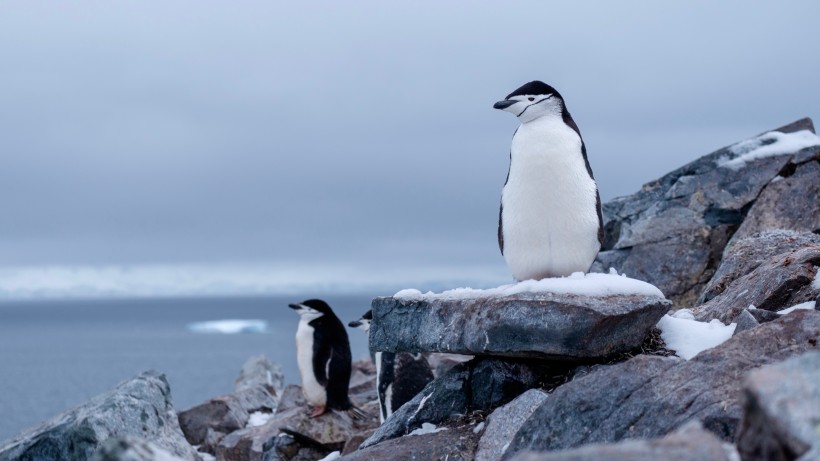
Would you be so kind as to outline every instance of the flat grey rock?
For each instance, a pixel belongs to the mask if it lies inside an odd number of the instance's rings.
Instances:
[[[170,387],[164,375],[155,371],[148,371],[120,384],[114,389],[93,399],[86,403],[63,413],[37,427],[27,430],[0,446],[0,461],[35,460],[87,461],[106,439],[112,437],[135,437],[147,440],[176,456],[190,461],[197,460],[198,456],[185,439],[180,429],[171,400]]]
[[[692,307],[715,272],[725,247],[761,194],[777,176],[791,169],[795,162],[807,162],[811,155],[804,151],[754,160],[737,169],[721,166],[722,162],[736,158],[741,154],[731,145],[703,157],[643,186],[641,190],[630,196],[620,197],[603,204],[606,239],[593,267],[594,271],[605,272],[612,268],[655,285],[679,307]],[[776,207],[777,197],[789,196],[793,202],[787,215],[796,217],[786,222],[801,223],[798,228],[811,227],[818,215],[798,217],[800,209],[816,209],[818,200],[810,195],[800,196],[799,190],[812,191],[817,188],[817,181],[810,185],[814,172],[808,171],[791,179],[787,194],[772,186],[770,203]],[[761,203],[759,225],[748,224],[749,233],[768,228],[781,216]],[[810,119],[806,118],[775,130],[784,133],[815,129]]]
[[[816,348],[820,332],[820,312],[803,309],[734,336],[719,346],[705,351],[688,361],[677,358],[640,355],[619,364],[597,367],[589,373],[557,388],[520,428],[507,452],[509,456],[522,451],[548,451],[574,448],[593,443],[613,443],[628,439],[662,437],[691,420],[699,420],[706,429],[723,441],[732,442],[739,426],[742,413],[742,375],[761,366],[777,362]]]
[[[814,351],[788,360],[752,371],[747,378],[744,388],[745,399],[743,420],[738,435],[738,449],[744,461],[820,460],[820,432],[817,427],[820,422],[820,352]],[[815,345],[820,339],[815,337]]]
[[[410,300],[389,297],[375,298],[372,303],[373,319],[370,332],[370,350],[394,352],[438,352],[509,357],[528,357],[558,359],[592,359],[628,351],[639,346],[648,332],[669,309],[671,303],[659,296],[637,295],[615,295],[600,297],[544,292],[537,292],[504,297],[489,297],[470,299],[432,299]]]
[[[594,444],[570,450],[538,453],[534,452],[522,453],[514,457],[513,461],[654,461],[662,460],[667,461],[732,461],[720,441],[712,434],[704,430],[697,424],[690,424],[660,439],[640,440],[631,440],[613,444]]]
[[[504,406],[498,408],[490,414],[486,421],[478,446],[475,461],[497,461],[501,460],[506,449],[521,426],[538,407],[548,398],[548,394],[538,389],[531,389]]]

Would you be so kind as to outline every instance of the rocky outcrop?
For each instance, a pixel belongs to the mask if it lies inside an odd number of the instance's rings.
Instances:
[[[375,389],[375,371],[369,360],[361,362],[354,362],[354,372],[351,378],[350,397],[354,404],[372,416],[367,420],[358,420],[343,412],[332,411],[315,418],[309,416],[308,406],[302,394],[301,387],[296,385],[288,385],[283,392],[279,404],[271,418],[255,426],[249,426],[231,433],[222,438],[216,446],[214,452],[218,460],[235,461],[251,461],[274,460],[296,461],[318,459],[334,451],[343,451],[350,441],[355,439],[362,441],[378,424],[378,406]]]
[[[527,452],[514,457],[513,461],[654,461],[660,460],[669,461],[732,461],[733,448],[729,447],[725,448],[715,436],[701,428],[696,422],[659,439],[625,441],[617,444],[594,444],[570,450],[543,453]]]
[[[738,449],[744,461],[764,461],[809,460],[820,459],[820,433],[817,428],[820,423],[820,352],[811,352],[778,364],[767,366],[750,373],[745,384],[744,416],[738,435]]]
[[[224,436],[247,426],[253,413],[272,415],[278,404],[278,399],[282,392],[283,376],[280,366],[272,364],[265,356],[250,358],[245,364],[236,383],[234,393],[217,397],[179,413],[179,424],[187,440],[193,445],[201,446],[200,450],[209,453],[214,453],[214,448]]]
[[[550,373],[566,373],[566,364],[554,364],[550,371],[550,364],[531,361],[478,357],[468,362],[457,366],[441,377],[428,384],[415,398],[408,402],[390,416],[361,447],[368,447],[395,438],[404,436],[421,428],[425,424],[439,424],[453,421],[473,412],[483,412],[491,410],[510,401],[525,391],[536,386]]]
[[[502,297],[401,299],[393,297],[377,298],[372,303],[373,317],[370,334],[370,346],[372,350],[395,352],[451,352],[457,354],[569,359],[587,359],[603,357],[631,350],[639,346],[649,331],[669,308],[671,304],[661,296],[619,294],[607,296],[581,296],[572,294],[548,292],[534,292]]]
[[[706,429],[725,441],[733,441],[742,415],[740,377],[752,369],[792,357],[806,351],[817,350],[820,333],[820,311],[805,310],[795,312],[737,335],[715,348],[702,352],[689,361],[668,357],[639,356],[619,364],[599,367],[588,374],[557,388],[523,425],[516,435],[508,451],[508,455],[527,450],[546,451],[573,448],[592,443],[611,443],[626,439],[662,437],[692,419],[700,420]]]
[[[749,273],[731,282],[725,291],[704,304],[694,309],[695,317],[700,320],[718,319],[726,324],[732,321],[746,308],[752,306],[756,309],[766,311],[776,311],[815,299],[820,289],[812,286],[820,264],[820,245],[810,244],[809,245],[785,252],[770,258]],[[758,321],[765,321],[765,318],[757,318]]]
[[[820,145],[786,154],[757,158],[751,156],[747,162],[737,162],[738,158],[753,148],[778,143],[777,137],[761,136],[754,139],[720,149],[647,184],[638,193],[608,201],[603,207],[607,238],[593,268],[602,273],[612,268],[659,287],[666,296],[680,306],[692,306],[717,269],[725,246],[737,231],[752,208],[757,208],[740,237],[772,227],[783,228],[785,223],[795,223],[795,228],[811,230],[818,218],[816,198],[810,206],[816,211],[808,213],[805,207],[811,196],[802,197],[780,213],[778,197],[794,197],[801,193],[816,194],[818,179],[814,160],[820,151]],[[803,119],[774,131],[788,133],[814,129],[810,119]],[[775,178],[788,177],[771,183]]]
[[[150,442],[140,439],[132,437],[113,437],[106,440],[90,459],[90,461],[184,461],[183,459],[176,456]]]
[[[0,461],[25,460],[45,460],[86,461],[110,437],[135,437],[147,440],[176,456],[191,461],[199,459],[194,450],[186,441],[180,429],[171,400],[170,388],[164,374],[149,371],[119,385],[113,390],[19,435],[0,448]]]

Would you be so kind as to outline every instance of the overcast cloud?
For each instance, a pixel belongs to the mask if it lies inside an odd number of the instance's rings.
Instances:
[[[321,273],[330,285],[371,277],[391,287],[464,270],[459,281],[485,283],[508,277],[496,243],[497,210],[515,119],[492,109],[492,104],[528,80],[541,79],[561,91],[583,134],[603,199],[633,193],[644,183],[720,147],[803,117],[820,115],[816,24],[820,7],[816,2],[604,2],[575,4],[439,2],[336,2],[90,1],[63,3],[25,0],[0,4],[0,268],[8,280],[19,268],[145,266],[267,267],[272,280],[292,266],[296,275]]]

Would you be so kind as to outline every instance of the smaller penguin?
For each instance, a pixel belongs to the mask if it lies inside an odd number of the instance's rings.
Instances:
[[[310,299],[300,303],[288,305],[301,316],[296,335],[297,362],[301,377],[303,394],[308,402],[313,408],[310,417],[322,416],[328,409],[346,411],[356,418],[367,418],[366,414],[352,404],[348,395],[351,372],[351,355],[348,337],[343,324],[325,301],[318,299]]]
[[[405,403],[414,398],[434,377],[426,356],[422,354],[413,354],[406,352],[397,353],[385,352],[375,352],[374,356],[377,372],[377,390],[379,398],[380,414],[380,422],[383,423],[391,414]],[[368,311],[360,319],[349,323],[350,327],[358,328],[369,333],[372,316],[372,311]]]

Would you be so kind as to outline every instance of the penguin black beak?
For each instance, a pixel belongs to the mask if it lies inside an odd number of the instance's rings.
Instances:
[[[509,107],[518,102],[519,101],[513,100],[502,100],[504,101],[499,101],[494,104],[492,108],[503,110]]]
[[[299,310],[303,307],[299,304],[293,303],[294,304],[289,304],[288,307],[295,310]]]
[[[357,328],[362,325],[361,321],[357,320],[356,320],[348,323],[348,326],[352,328]]]

